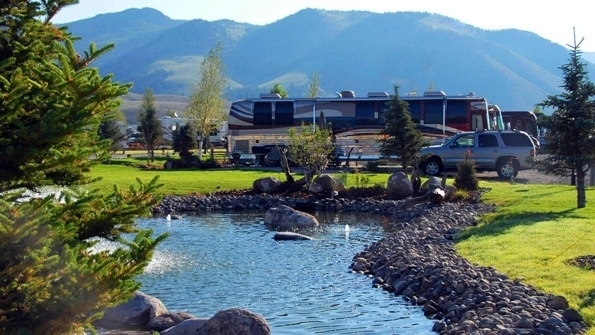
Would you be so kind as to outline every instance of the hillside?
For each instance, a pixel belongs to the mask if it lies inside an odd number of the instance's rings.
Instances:
[[[154,9],[144,8],[103,15],[67,24],[75,36],[84,36],[76,48],[85,49],[92,40],[100,46],[113,41],[117,47],[96,63],[102,73],[112,73],[117,81],[134,83],[132,93],[141,94],[149,87],[158,95],[182,97],[180,101],[169,101],[159,108],[178,109],[196,81],[202,57],[219,41],[223,42],[223,59],[229,80],[226,96],[229,101],[254,96],[269,90],[275,82],[280,82],[295,97],[305,96],[309,78],[314,71],[320,74],[321,96],[333,96],[337,91],[354,90],[358,96],[373,91],[393,92],[393,85],[398,84],[401,92],[441,90],[451,95],[473,92],[508,110],[532,109],[549,95],[559,94],[562,81],[560,66],[568,61],[568,50],[531,32],[513,29],[501,30],[483,30],[445,16],[419,12],[375,13],[360,11],[333,11],[306,9],[267,25],[260,26],[226,20],[213,21],[195,20],[172,20]],[[134,99],[127,99],[123,109],[134,113]],[[593,55],[585,54],[585,59],[592,59]],[[593,74],[593,63],[588,68]]]

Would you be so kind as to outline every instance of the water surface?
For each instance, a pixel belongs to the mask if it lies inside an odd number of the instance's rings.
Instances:
[[[263,316],[269,324],[273,334],[431,334],[433,322],[424,317],[420,309],[385,291],[373,288],[371,278],[348,272],[354,255],[371,243],[388,234],[388,218],[373,215],[322,213],[316,215],[321,224],[319,228],[300,232],[316,238],[312,241],[274,241],[274,232],[264,226],[264,214],[231,213],[215,213],[198,216],[187,216],[180,220],[168,221],[164,218],[138,220],[142,228],[152,228],[156,233],[169,232],[171,236],[159,246],[153,260],[141,277],[142,291],[161,300],[170,311],[184,311],[198,317],[210,317],[220,310],[237,307],[247,309]]]

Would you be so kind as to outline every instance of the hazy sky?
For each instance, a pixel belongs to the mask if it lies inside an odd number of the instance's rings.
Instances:
[[[457,19],[465,23],[481,28],[491,30],[513,28],[534,32],[542,37],[562,45],[573,44],[573,27],[576,31],[577,41],[584,37],[581,49],[587,52],[595,52],[595,18],[586,0],[544,1],[514,0],[484,1],[460,0],[292,0],[287,1],[271,0],[80,0],[79,4],[65,9],[54,19],[54,23],[65,23],[91,17],[103,13],[119,12],[128,8],[137,8],[150,7],[158,10],[170,18],[187,20],[199,18],[210,21],[225,19],[256,24],[267,24],[283,18],[305,8],[317,8],[331,10],[362,10],[376,12],[420,11],[439,14]]]

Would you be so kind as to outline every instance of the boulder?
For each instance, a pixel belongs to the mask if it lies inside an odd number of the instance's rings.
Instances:
[[[312,238],[308,236],[293,232],[278,232],[274,235],[273,239],[278,241],[282,240],[312,240]]]
[[[319,223],[313,215],[299,211],[285,205],[279,205],[279,206],[271,208],[266,212],[264,221],[266,225],[278,230],[290,230],[294,228],[307,228],[319,226]]]
[[[253,184],[253,190],[257,192],[264,193],[275,193],[278,189],[281,184],[281,181],[274,177],[264,177],[266,178],[261,178],[254,181]]]
[[[224,310],[217,313],[207,321],[203,327],[206,332],[204,334],[224,334],[247,335],[270,335],[271,333],[270,328],[266,320],[261,316],[250,311],[233,307],[232,309]]]
[[[195,318],[195,317],[188,313],[183,312],[179,312],[169,313],[169,312],[160,315],[152,319],[147,325],[149,329],[156,331],[162,331],[170,328],[179,324],[185,320]]]
[[[322,186],[323,191],[330,192],[332,191],[341,192],[345,191],[346,189],[342,182],[336,179],[332,176],[328,174],[321,174],[321,175],[317,177],[314,181],[316,183]]]
[[[148,329],[147,326],[151,320],[167,312],[166,308],[161,301],[154,297],[145,294],[136,290],[132,299],[125,303],[105,310],[103,317],[95,322],[94,326],[98,328],[111,329]]]
[[[435,176],[430,176],[426,181],[421,184],[420,190],[420,194],[424,194],[428,192],[430,190],[432,190],[436,188],[442,188],[442,180],[439,178]]]
[[[190,318],[192,319],[187,319],[178,324],[159,333],[161,335],[200,335],[207,334],[204,327],[208,319],[204,318]]]
[[[402,199],[413,195],[413,185],[404,172],[400,171],[391,174],[388,180],[387,187],[387,196],[391,199]]]

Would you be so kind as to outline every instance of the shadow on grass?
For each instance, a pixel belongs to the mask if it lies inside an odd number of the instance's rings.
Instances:
[[[490,216],[490,222],[482,224],[478,226],[468,228],[458,236],[458,240],[463,240],[475,236],[481,237],[486,236],[495,236],[503,234],[508,230],[514,227],[531,225],[543,221],[555,221],[559,219],[580,218],[583,216],[573,214],[576,209],[569,209],[558,212],[525,212],[516,214],[504,213],[497,213]]]
[[[579,305],[580,308],[585,308],[595,306],[595,289],[591,289],[593,290],[588,291],[585,296],[583,296]]]

